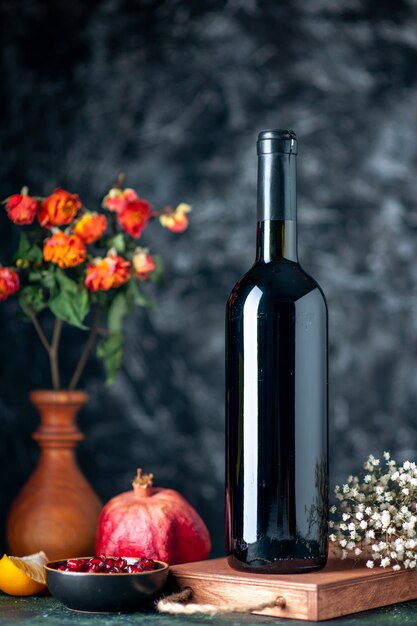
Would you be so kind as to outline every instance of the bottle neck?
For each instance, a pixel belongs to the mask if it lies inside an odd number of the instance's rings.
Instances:
[[[271,262],[285,259],[298,263],[297,244],[296,186],[296,157],[295,153],[285,154],[271,153],[273,154],[259,154],[258,169],[257,249],[257,262]]]
[[[284,259],[298,263],[297,244],[297,226],[295,220],[265,220],[257,223],[257,248],[256,261],[264,263],[278,261]]]

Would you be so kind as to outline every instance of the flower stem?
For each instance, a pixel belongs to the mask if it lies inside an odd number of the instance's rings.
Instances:
[[[100,316],[100,310],[101,309],[97,308],[94,313],[93,321],[88,338],[83,351],[80,358],[70,382],[69,390],[75,390],[78,384],[80,378],[88,360],[91,351],[97,334],[99,330]]]
[[[63,321],[59,319],[56,319],[54,325],[53,335],[49,353],[51,373],[53,388],[57,391],[60,387],[60,379],[58,357],[58,351],[60,338],[62,329]]]
[[[62,327],[63,323],[62,320],[56,319],[54,325],[53,334],[51,343],[49,343],[36,315],[33,311],[29,309],[28,314],[40,339],[42,344],[47,352],[49,358],[52,382],[53,389],[58,390],[60,387],[60,380],[58,358],[58,350]]]
[[[48,353],[49,356],[50,349],[50,345],[41,327],[37,317],[35,313],[29,309],[28,314],[40,339],[45,349]]]

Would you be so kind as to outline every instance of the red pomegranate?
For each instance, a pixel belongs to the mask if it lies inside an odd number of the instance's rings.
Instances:
[[[206,559],[211,549],[210,535],[206,526],[194,508],[175,490],[160,488],[153,488],[153,474],[143,474],[139,468],[136,477],[132,482],[133,490],[121,494],[111,499],[103,508],[98,523],[96,543],[96,553],[100,554],[142,557],[164,561],[171,565]]]

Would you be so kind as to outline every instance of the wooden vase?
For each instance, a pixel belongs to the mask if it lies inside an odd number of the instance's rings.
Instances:
[[[74,448],[84,437],[77,427],[75,422],[78,411],[88,400],[87,393],[79,391],[33,391],[29,398],[39,411],[41,418],[40,426],[32,436],[40,445],[40,456],[37,467],[16,498],[9,513],[6,530],[9,553],[18,556],[26,555],[43,550],[50,560],[89,555],[94,554],[95,536],[98,518],[102,504],[81,472],[76,461]]]

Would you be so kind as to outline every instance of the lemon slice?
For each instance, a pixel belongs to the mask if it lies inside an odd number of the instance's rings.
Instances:
[[[20,596],[34,595],[46,589],[44,566],[48,560],[43,551],[24,557],[17,557],[4,555],[0,561],[0,589],[9,595]]]

